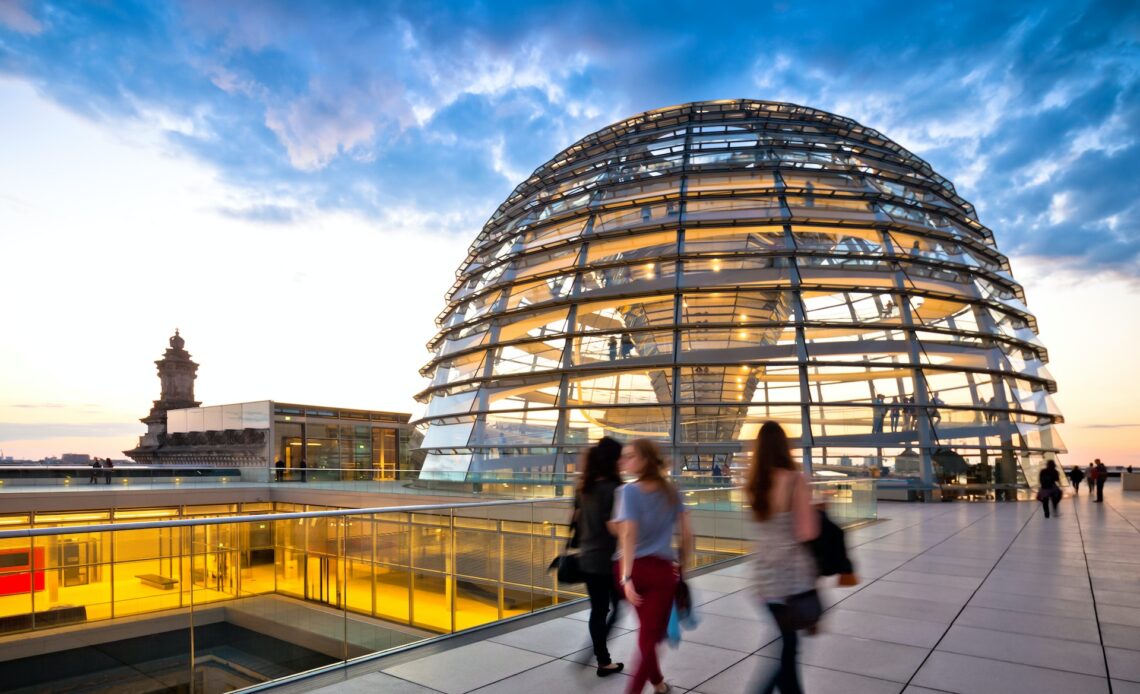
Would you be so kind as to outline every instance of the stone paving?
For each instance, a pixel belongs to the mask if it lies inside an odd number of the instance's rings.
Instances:
[[[808,694],[870,694],[942,692],[1018,694],[1091,693],[1140,694],[1140,493],[1123,494],[1113,479],[1103,504],[1092,503],[1085,493],[1062,500],[1060,518],[1044,519],[1039,503],[880,504],[881,522],[848,533],[863,583],[855,587],[824,589],[826,612],[821,635],[801,639],[802,679]],[[583,610],[557,616],[536,616],[486,639],[370,665],[371,673],[349,670],[347,679],[293,683],[291,691],[479,694],[622,692],[629,681],[625,674],[602,679],[595,677]],[[663,670],[675,693],[732,694],[756,690],[757,683],[776,663],[779,645],[775,630],[749,590],[749,565],[739,563],[692,579],[700,624],[675,651],[663,646]],[[620,619],[610,642],[615,659],[633,667],[636,618],[631,611]]]

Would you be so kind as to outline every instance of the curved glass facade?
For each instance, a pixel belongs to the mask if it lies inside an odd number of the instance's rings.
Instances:
[[[1014,483],[1063,449],[1053,425],[1062,420],[1048,395],[1056,390],[1021,287],[972,206],[926,163],[879,133],[843,117],[791,104],[744,100],[695,103],[643,113],[589,135],[541,166],[499,207],[475,240],[449,293],[423,374],[432,382],[417,398],[427,406],[420,426],[425,471],[571,470],[579,448],[602,435],[656,438],[672,457],[678,475],[742,467],[761,422],[772,419],[784,425],[813,472],[911,475],[933,481],[967,469],[982,482]]]

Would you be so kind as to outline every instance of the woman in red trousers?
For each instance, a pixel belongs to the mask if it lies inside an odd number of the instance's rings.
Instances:
[[[682,567],[692,553],[693,539],[688,515],[677,491],[665,476],[665,463],[654,443],[646,439],[638,439],[624,447],[621,460],[622,470],[636,480],[618,489],[613,520],[615,534],[619,539],[619,582],[629,603],[634,606],[639,618],[638,642],[640,654],[639,662],[627,689],[627,694],[640,694],[648,681],[657,694],[670,691],[658,663],[657,645],[665,635]],[[673,534],[678,526],[681,532],[680,553],[673,551]]]

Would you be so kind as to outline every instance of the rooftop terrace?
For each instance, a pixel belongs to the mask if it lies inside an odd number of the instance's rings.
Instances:
[[[1107,487],[1105,504],[1095,504],[1084,494],[1063,499],[1060,518],[1045,520],[1037,503],[975,504],[892,504],[880,506],[881,522],[850,531],[849,538],[863,582],[858,587],[824,590],[826,611],[821,635],[802,640],[801,659],[805,690],[817,694],[943,693],[1140,693],[1140,494],[1123,494],[1115,480]],[[395,692],[405,694],[622,692],[626,674],[599,680],[593,672],[583,605],[575,604],[365,663],[316,678],[274,685],[273,692]],[[691,579],[701,626],[687,633],[678,651],[663,647],[663,669],[675,692],[739,694],[776,662],[778,639],[768,617],[762,616],[749,588],[750,566],[745,559]],[[628,610],[613,631],[611,652],[630,669],[634,657],[636,617]]]

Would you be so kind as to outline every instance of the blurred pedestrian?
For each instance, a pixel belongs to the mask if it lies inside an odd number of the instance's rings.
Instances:
[[[89,480],[89,484],[98,484],[98,479],[99,471],[101,467],[101,459],[95,458],[91,466],[92,469],[90,475]]]
[[[1086,481],[1090,497],[1091,499],[1094,490],[1096,475],[1095,464],[1090,463],[1086,472]]]
[[[786,434],[778,423],[770,421],[762,425],[755,445],[747,485],[747,492],[753,516],[757,522],[756,586],[761,599],[765,602],[780,631],[782,644],[779,666],[761,691],[768,694],[778,689],[782,694],[797,694],[801,692],[797,660],[798,630],[814,625],[822,609],[815,587],[818,573],[814,558],[806,544],[820,534],[819,516],[811,504],[811,492],[806,478],[798,469],[792,457]]]
[[[680,575],[680,569],[692,553],[693,537],[688,514],[676,489],[665,477],[665,463],[656,445],[648,439],[636,439],[624,447],[621,460],[623,471],[637,479],[619,488],[613,521],[619,541],[620,584],[629,603],[634,606],[639,618],[638,640],[639,662],[626,690],[627,694],[640,694],[647,681],[657,694],[670,691],[658,663],[657,644],[665,637]],[[674,552],[672,538],[677,527],[681,535],[680,552]]]
[[[1061,496],[1061,490],[1059,486],[1060,474],[1053,460],[1048,460],[1044,468],[1039,472],[1039,490],[1037,496],[1043,507],[1044,515],[1046,519],[1050,518],[1050,505],[1052,506],[1053,514],[1059,517],[1058,506]]]
[[[887,412],[887,408],[884,395],[878,394],[873,402],[873,414],[872,433],[882,433]]]
[[[113,463],[111,459],[107,458],[103,464],[104,472],[103,472],[106,485],[110,485],[112,476]]]
[[[1107,480],[1108,473],[1107,468],[1098,457],[1095,461],[1094,469],[1096,472],[1096,478],[1095,482],[1096,486],[1096,502],[1103,502],[1103,492],[1104,486]]]
[[[1074,491],[1075,496],[1079,495],[1079,491],[1081,483],[1084,479],[1085,475],[1078,465],[1073,465],[1068,475]]]
[[[607,647],[609,633],[618,615],[620,592],[616,584],[613,558],[617,548],[617,539],[610,531],[608,523],[612,516],[615,492],[622,483],[617,467],[622,451],[622,445],[611,437],[603,437],[582,455],[582,468],[575,499],[574,521],[578,540],[579,567],[585,576],[585,582],[590,601],[589,631],[597,664],[597,676],[604,677],[621,672],[625,664],[613,662]]]

